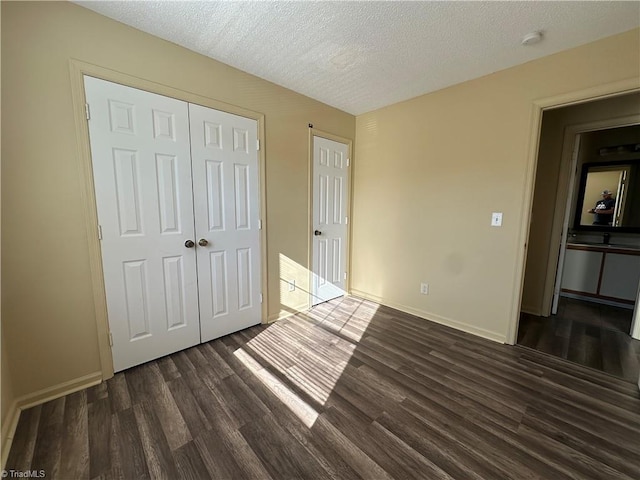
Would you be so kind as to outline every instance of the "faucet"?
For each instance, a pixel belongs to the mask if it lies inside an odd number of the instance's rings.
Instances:
[[[608,245],[610,241],[610,234],[609,232],[605,232],[603,235],[603,244]]]

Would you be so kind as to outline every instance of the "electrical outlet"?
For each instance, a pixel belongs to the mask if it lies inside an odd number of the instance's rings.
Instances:
[[[288,291],[291,292],[295,291],[296,288],[295,283],[295,278],[294,280],[290,280],[288,283]]]
[[[426,295],[430,294],[429,293],[429,285],[426,283],[421,283],[420,288],[420,293]]]

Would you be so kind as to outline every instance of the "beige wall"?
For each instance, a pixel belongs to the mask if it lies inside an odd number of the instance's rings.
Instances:
[[[72,58],[265,114],[265,123],[268,267],[268,314],[272,317],[300,302],[280,290],[280,267],[283,257],[304,273],[308,256],[307,217],[308,125],[348,138],[355,138],[355,117],[101,16],[70,3],[2,2],[2,234],[2,318],[9,348],[8,359],[13,370],[16,396],[28,394],[99,371],[100,367],[83,207],[80,195],[82,180],[79,172],[68,60]]]
[[[1,378],[0,411],[0,429],[2,433],[0,440],[2,444],[2,459],[4,460],[4,455],[6,449],[4,447],[5,438],[8,428],[7,422],[11,407],[15,399],[12,376],[10,371],[6,345],[6,336],[0,330],[0,360],[1,364],[0,373]],[[0,10],[0,26],[1,24],[1,8]],[[1,271],[1,255],[0,257],[0,273]],[[0,276],[0,292],[1,290],[1,274]],[[1,237],[1,224],[0,226],[0,239]],[[2,462],[2,467],[4,467],[4,461]],[[0,322],[2,317],[0,312]],[[0,194],[1,192],[1,184],[0,186]],[[0,105],[1,107],[1,98]],[[0,68],[1,73],[1,65]],[[0,81],[1,86],[1,78]]]
[[[640,94],[635,93],[551,110],[544,112],[541,131],[534,196],[522,301],[523,310],[536,315],[549,315],[551,297],[547,296],[545,302],[545,286],[555,281],[555,259],[558,255],[561,231],[556,228],[557,238],[552,236],[557,194],[559,187],[561,196],[558,205],[566,205],[567,191],[559,185],[560,169],[565,131],[570,126],[593,123],[612,118],[620,118],[635,114],[640,114]],[[583,144],[580,152],[593,148]],[[548,268],[551,254],[552,266]],[[574,189],[580,180],[578,175]],[[573,209],[570,214],[573,219]]]
[[[356,117],[356,148],[352,286],[356,292],[425,317],[432,318],[498,340],[505,340],[512,319],[512,304],[521,289],[517,261],[524,246],[519,244],[520,226],[530,201],[524,195],[532,126],[531,120],[534,101],[638,77],[640,70],[640,29],[628,32]],[[493,211],[504,213],[503,228],[489,226]],[[430,283],[429,296],[418,293],[421,280]]]

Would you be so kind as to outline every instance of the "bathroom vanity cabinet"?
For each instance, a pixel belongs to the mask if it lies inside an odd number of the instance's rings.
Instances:
[[[635,304],[640,278],[640,248],[626,246],[577,244],[569,243],[566,251],[561,286],[561,291],[570,294],[626,304]]]

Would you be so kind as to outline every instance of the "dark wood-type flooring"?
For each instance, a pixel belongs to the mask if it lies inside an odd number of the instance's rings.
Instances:
[[[637,383],[640,375],[640,340],[635,340],[629,335],[633,314],[633,310],[564,297],[560,297],[558,313],[549,317],[540,317],[524,313],[521,313],[517,344],[544,352]]]
[[[501,345],[352,297],[322,304],[311,311],[268,326],[258,326],[120,373],[104,383],[22,412],[6,468],[16,470],[44,470],[48,479],[166,478],[213,479],[534,479],[640,479],[640,397],[635,384],[524,348]]]

